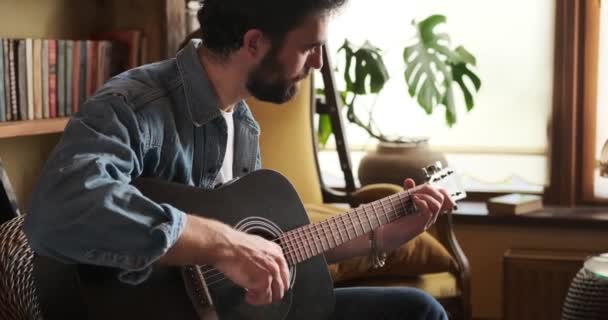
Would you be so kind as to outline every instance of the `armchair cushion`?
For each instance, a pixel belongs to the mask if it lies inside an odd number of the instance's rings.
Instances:
[[[330,265],[329,268],[334,282],[348,281],[359,279],[380,278],[389,276],[392,277],[405,277],[418,276],[423,274],[449,272],[457,271],[457,265],[454,259],[444,247],[433,237],[429,234],[425,232],[400,247],[396,250],[388,254],[386,265],[382,268],[373,270],[371,260],[368,256],[356,257]],[[344,213],[346,209],[323,204],[309,204],[305,206],[312,223],[324,220],[336,214]]]

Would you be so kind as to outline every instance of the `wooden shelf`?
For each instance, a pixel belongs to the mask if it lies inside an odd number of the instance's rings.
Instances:
[[[24,136],[28,136],[63,132],[69,118],[58,118],[56,119],[28,120],[29,121],[12,121],[0,123],[0,138],[4,138]]]

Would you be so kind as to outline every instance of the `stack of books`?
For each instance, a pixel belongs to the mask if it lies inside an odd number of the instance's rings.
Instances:
[[[101,34],[86,40],[42,39],[0,39],[0,121],[17,121],[68,117],[77,112],[86,99],[90,96],[106,81],[112,76],[143,63],[142,58],[141,31],[116,31]]]
[[[541,196],[537,195],[513,193],[514,194],[508,194],[491,198],[486,202],[489,214],[494,215],[516,215],[539,211],[543,209],[543,200]]]

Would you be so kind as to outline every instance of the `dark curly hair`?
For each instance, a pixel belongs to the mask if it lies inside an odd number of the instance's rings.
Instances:
[[[347,0],[206,0],[201,1],[202,7],[198,13],[198,20],[201,26],[201,32],[205,47],[216,54],[224,57],[237,50],[243,45],[244,34],[251,29],[259,29],[270,37],[275,46],[281,43],[286,33],[295,28],[309,15],[326,12],[330,12],[344,5]]]

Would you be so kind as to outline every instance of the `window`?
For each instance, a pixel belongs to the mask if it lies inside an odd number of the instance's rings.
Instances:
[[[596,121],[595,156],[596,161],[599,161],[603,146],[608,140],[608,120],[605,115],[608,115],[608,6],[603,5],[600,9],[599,55],[598,89],[597,108],[597,115],[602,115],[597,117]],[[608,177],[599,177],[599,169],[595,168],[594,173],[594,196],[600,198],[608,199]]]
[[[555,0],[535,0],[495,1],[473,0],[447,1],[407,1],[377,0],[372,3],[366,0],[353,0],[336,16],[331,25],[328,44],[336,65],[341,64],[335,53],[346,38],[358,45],[367,40],[382,49],[391,79],[376,101],[374,112],[375,119],[386,132],[410,136],[429,136],[431,147],[445,153],[449,163],[463,175],[465,187],[468,191],[501,192],[508,191],[523,191],[540,193],[549,182],[548,147],[547,129],[552,107],[555,21]],[[429,117],[407,93],[403,73],[402,50],[415,33],[410,21],[422,19],[432,14],[444,14],[448,22],[441,28],[449,34],[454,44],[462,44],[477,57],[477,72],[482,80],[482,89],[476,96],[474,109],[467,114],[459,95],[458,124],[448,129],[443,120],[444,116],[440,109]],[[365,151],[373,149],[376,142],[369,139],[365,132],[354,125],[346,123],[347,136],[355,173],[357,166]],[[339,164],[332,145],[320,153],[321,166],[325,179],[330,185],[343,182]],[[344,85],[337,76],[338,87]]]
[[[198,29],[199,25],[197,15],[198,12],[202,6],[201,2],[198,0],[194,1],[187,1],[186,6],[186,11],[187,15],[186,22],[186,30],[188,34]]]

